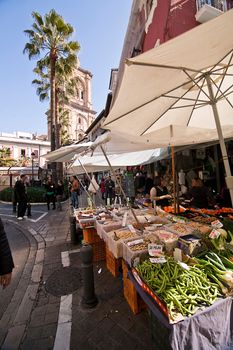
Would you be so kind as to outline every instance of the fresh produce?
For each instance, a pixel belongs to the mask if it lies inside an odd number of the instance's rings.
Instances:
[[[177,235],[186,235],[191,233],[192,232],[191,228],[187,226],[187,224],[180,223],[176,222],[178,223],[174,223],[170,225],[169,224],[169,229],[173,230],[179,234]]]
[[[211,305],[216,299],[219,294],[218,288],[218,284],[211,282],[202,268],[195,266],[191,266],[183,265],[183,267],[171,257],[167,257],[167,262],[163,264],[154,264],[147,260],[136,266],[136,268],[140,275],[150,287],[161,299],[165,301],[170,315],[171,319],[175,320],[176,316],[180,313],[184,316],[189,316],[195,313],[199,307]]]
[[[135,233],[130,231],[131,230],[123,230],[119,231],[114,231],[114,240],[116,241],[122,239],[127,239],[133,237],[135,237],[136,234]]]
[[[202,258],[196,258],[196,262],[197,261],[199,265],[198,266],[203,269],[209,278],[217,283],[220,289],[224,294],[228,294],[229,292],[233,290],[233,262],[225,257],[217,254],[213,252],[209,252],[203,256],[200,257]]]

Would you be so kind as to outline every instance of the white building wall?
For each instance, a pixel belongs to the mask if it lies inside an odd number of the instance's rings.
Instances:
[[[10,137],[4,136],[0,136],[0,148],[10,148],[11,152],[11,157],[15,159],[16,160],[18,160],[23,157],[21,157],[21,150],[25,150],[25,158],[31,158],[31,154],[32,152],[36,153],[39,157],[35,157],[35,161],[39,166],[44,167],[45,163],[45,159],[40,155],[48,153],[50,150],[50,142],[47,141],[35,140],[32,139],[32,135],[31,133],[31,138],[29,138],[30,133],[21,133],[19,138],[15,136],[16,137],[11,137],[13,136],[20,133],[13,133],[15,134],[7,134],[11,136]],[[22,138],[23,134],[28,136],[24,139]],[[0,135],[5,135],[8,133],[1,133]]]

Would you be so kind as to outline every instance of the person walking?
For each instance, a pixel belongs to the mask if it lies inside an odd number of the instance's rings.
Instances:
[[[105,196],[106,202],[107,205],[108,203],[108,199],[109,197],[109,202],[111,203],[109,203],[111,206],[115,193],[114,194],[115,190],[115,184],[113,180],[112,181],[111,176],[110,176],[106,179],[105,183],[106,193],[106,198]]]
[[[63,211],[62,210],[62,206],[61,202],[63,198],[64,190],[64,186],[62,181],[60,180],[58,180],[58,184],[56,188],[56,194],[57,206],[57,210]]]
[[[10,284],[12,275],[12,271],[14,267],[14,264],[10,248],[4,227],[1,218],[0,219],[0,285],[4,288],[8,286]]]
[[[76,209],[77,209],[79,205],[79,199],[78,197],[80,193],[80,184],[78,178],[75,176],[73,176],[71,180],[72,184],[71,189],[71,204],[75,210]]]
[[[105,185],[105,181],[103,176],[100,183],[100,188],[101,194],[103,201],[105,198],[105,189],[106,191]]]
[[[14,192],[15,196],[15,200],[18,204],[17,217],[18,220],[22,220],[24,218],[27,207],[27,198],[26,189],[25,185],[27,178],[25,174],[23,174],[19,177],[21,178],[15,183]]]
[[[47,183],[45,184],[46,194],[47,209],[50,210],[50,203],[54,204],[52,209],[54,210],[56,209],[55,200],[56,199],[55,194],[55,185],[53,181],[52,182],[52,177],[49,177]]]

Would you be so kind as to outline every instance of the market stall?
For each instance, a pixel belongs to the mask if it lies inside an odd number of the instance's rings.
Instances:
[[[226,182],[231,194],[231,198],[233,203],[233,182],[224,138],[228,137],[233,135],[232,113],[233,101],[232,56],[233,38],[229,34],[232,28],[233,16],[233,9],[218,17],[181,35],[176,38],[133,58],[127,60],[121,85],[114,104],[104,123],[105,128],[142,141],[153,146],[156,142],[156,147],[163,146],[157,142],[161,140],[163,144],[177,146],[184,144],[186,136],[188,136],[186,144],[205,142],[215,139],[219,140],[223,160],[226,174]],[[167,129],[167,137],[160,137]]]
[[[104,207],[87,212],[81,210],[76,212],[77,219],[81,224],[88,223],[95,230],[86,234],[86,239],[92,245],[97,243],[96,239],[104,244],[106,264],[108,269],[116,277],[123,265],[124,295],[134,313],[138,313],[147,305],[151,313],[151,321],[154,328],[152,334],[159,349],[229,349],[233,346],[232,329],[232,300],[231,295],[233,287],[233,264],[231,260],[233,256],[233,247],[232,243],[233,223],[229,217],[220,218],[218,212],[210,212],[211,216],[198,211],[192,217],[189,210],[185,211],[179,216],[167,213],[159,208],[147,208],[134,210],[138,220],[144,227],[143,233],[139,230],[133,216],[125,206],[105,211]],[[231,215],[233,211],[229,209],[225,215]]]

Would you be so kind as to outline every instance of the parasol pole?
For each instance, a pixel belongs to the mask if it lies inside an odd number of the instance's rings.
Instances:
[[[108,164],[111,171],[118,186],[119,186],[120,190],[123,195],[124,199],[125,198],[127,204],[127,197],[122,187],[122,186],[115,173],[115,171],[112,166],[102,145],[100,147]],[[141,223],[139,221],[130,203],[129,202],[129,206],[134,218],[136,221],[136,222],[141,229],[141,231],[143,231],[143,227]]]
[[[175,162],[175,151],[174,146],[171,147],[172,155],[172,170],[173,186],[174,203],[174,212],[176,215],[177,211],[177,207],[176,203],[177,205],[176,196],[176,179]]]
[[[215,120],[216,128],[218,133],[220,146],[223,160],[226,174],[226,183],[228,188],[230,192],[231,202],[233,206],[233,175],[232,177],[229,161],[225,143],[220,122],[219,115],[216,103],[216,99],[215,99],[211,82],[210,74],[206,74],[206,79],[209,92],[210,101],[212,108]]]

